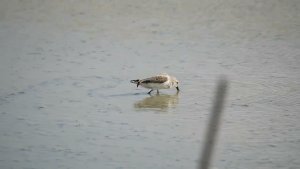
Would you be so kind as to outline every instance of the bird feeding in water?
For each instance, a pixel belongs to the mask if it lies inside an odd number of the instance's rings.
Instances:
[[[178,85],[179,81],[176,78],[165,73],[164,73],[151,77],[143,79],[131,80],[130,82],[138,85],[136,87],[141,86],[145,88],[152,89],[147,93],[150,94],[153,90],[157,90],[157,93],[159,93],[159,89],[167,89],[174,88],[174,86],[177,90],[177,92],[179,92],[179,88]]]

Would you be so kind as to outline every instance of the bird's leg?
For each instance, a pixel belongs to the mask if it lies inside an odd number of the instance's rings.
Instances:
[[[148,93],[150,95],[153,90],[152,88]]]
[[[159,90],[157,88],[157,94],[159,94]]]

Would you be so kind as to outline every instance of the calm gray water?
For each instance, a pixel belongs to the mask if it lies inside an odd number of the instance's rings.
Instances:
[[[243,169],[300,168],[300,66],[300,5],[297,0],[252,2],[235,0],[223,1],[200,1],[196,0],[180,1],[139,0],[111,1],[19,1],[0,1],[0,168],[7,169],[99,168],[108,169],[192,169],[196,168],[211,105],[216,81],[220,74],[226,75],[231,82],[212,168]],[[128,82],[132,79],[148,77],[162,72],[166,72],[177,77],[180,82],[181,93],[177,94],[175,89],[161,91],[160,95],[147,95],[148,90],[139,88]]]

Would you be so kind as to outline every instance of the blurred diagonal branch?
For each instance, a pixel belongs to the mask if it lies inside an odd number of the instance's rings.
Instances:
[[[221,77],[217,85],[214,101],[214,104],[211,111],[209,122],[208,124],[206,133],[205,138],[206,139],[203,146],[201,156],[200,163],[198,167],[200,169],[208,169],[211,161],[217,134],[220,123],[220,120],[224,106],[225,98],[227,90],[228,83],[225,77]]]

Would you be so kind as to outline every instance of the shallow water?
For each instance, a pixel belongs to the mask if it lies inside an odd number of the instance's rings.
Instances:
[[[300,138],[299,112],[300,108],[300,59],[299,5],[298,1],[246,2],[234,0],[225,2],[193,1],[182,2],[178,1],[129,1],[109,1],[69,2],[53,1],[42,2],[0,1],[0,98],[0,168],[101,168],[110,169],[133,168],[196,168],[214,92],[215,83],[221,73],[226,75],[231,83],[212,168],[299,168]],[[159,95],[147,95],[148,89],[138,88],[129,82],[132,79],[148,77],[161,72],[166,72],[179,78],[181,91],[177,94],[175,90],[162,90]]]

